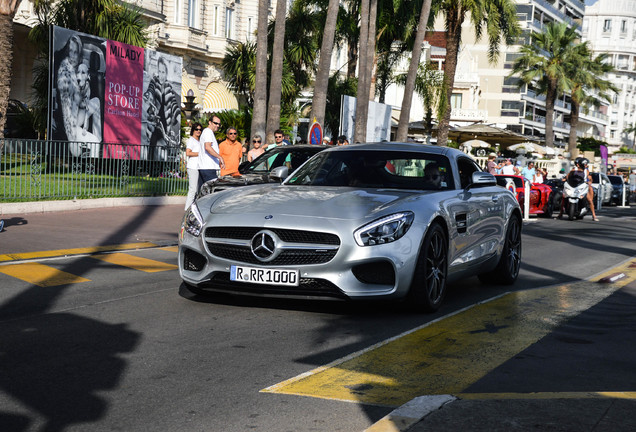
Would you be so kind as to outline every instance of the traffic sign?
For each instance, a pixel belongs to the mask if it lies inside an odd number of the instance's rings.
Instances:
[[[323,131],[321,126],[318,122],[314,122],[309,129],[308,138],[307,142],[311,144],[316,145],[322,144],[323,135]]]

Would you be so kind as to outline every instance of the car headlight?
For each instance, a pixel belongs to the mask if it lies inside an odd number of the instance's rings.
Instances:
[[[395,241],[404,236],[412,224],[414,217],[413,212],[403,212],[387,216],[373,222],[360,228],[354,232],[354,237],[358,246],[370,246],[389,243]]]
[[[185,214],[183,222],[183,226],[187,232],[196,237],[200,236],[201,231],[203,223],[203,219],[195,201],[190,207]]]

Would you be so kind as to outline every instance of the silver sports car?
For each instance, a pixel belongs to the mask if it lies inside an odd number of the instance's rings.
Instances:
[[[407,143],[373,143],[330,148],[314,156],[279,184],[254,185],[207,195],[197,200],[185,214],[179,237],[179,269],[183,281],[194,292],[212,291],[256,295],[358,299],[405,299],[418,310],[433,311],[440,307],[448,283],[463,277],[478,275],[481,280],[495,283],[510,284],[516,280],[521,262],[521,211],[513,193],[497,185],[494,176],[485,172],[465,153],[451,148]]]

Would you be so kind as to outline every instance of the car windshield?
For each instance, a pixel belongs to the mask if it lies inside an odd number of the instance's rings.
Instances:
[[[608,176],[608,177],[610,181],[613,185],[623,185],[623,178],[619,176],[615,176],[611,175],[612,176]]]
[[[312,156],[325,148],[320,146],[312,147],[305,147],[299,148],[295,146],[279,146],[269,151],[265,152],[241,170],[242,174],[259,173],[265,173],[269,172],[273,169],[283,165],[287,165],[291,172],[300,166]]]
[[[419,152],[352,150],[347,149],[343,151],[332,151],[319,154],[307,163],[285,183],[289,185],[338,186],[366,188],[387,188],[429,190],[452,189],[454,185],[449,162],[447,157],[435,154],[428,154]]]
[[[590,174],[592,178],[592,182],[595,183],[599,183],[599,174],[597,173],[593,172]]]

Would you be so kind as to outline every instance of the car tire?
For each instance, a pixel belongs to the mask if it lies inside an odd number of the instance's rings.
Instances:
[[[546,218],[551,218],[553,214],[554,208],[554,193],[550,193],[550,194],[546,203],[543,210],[545,212],[541,215]]]
[[[568,206],[568,217],[569,221],[570,221],[574,220],[575,216],[575,210],[577,206],[573,204],[569,203]]]
[[[508,225],[501,257],[497,266],[493,271],[478,275],[478,278],[485,283],[491,283],[503,285],[509,285],[515,282],[518,276],[520,270],[522,245],[521,240],[521,220],[516,216],[512,216]]]
[[[446,234],[440,224],[433,222],[427,232],[421,249],[419,255],[412,283],[407,298],[408,306],[416,311],[433,312],[439,309],[446,292],[446,288],[448,265],[448,243]]]

